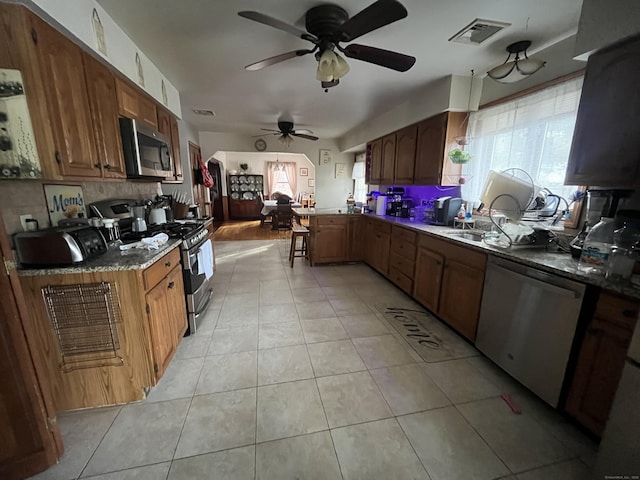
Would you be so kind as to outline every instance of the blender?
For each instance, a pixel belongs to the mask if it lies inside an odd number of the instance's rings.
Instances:
[[[146,205],[138,205],[134,206],[129,206],[132,217],[132,232],[144,232],[147,230],[146,217],[146,212],[147,208]]]

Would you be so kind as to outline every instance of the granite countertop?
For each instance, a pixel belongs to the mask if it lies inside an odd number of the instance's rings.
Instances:
[[[502,249],[489,245],[482,241],[476,241],[456,236],[464,230],[451,227],[429,225],[403,218],[380,216],[372,214],[365,214],[365,216],[372,217],[394,224],[434,236],[461,243],[471,248],[499,257],[578,281],[587,284],[592,285],[627,296],[640,299],[640,288],[632,286],[626,286],[607,281],[604,277],[587,274],[578,269],[578,261],[568,253],[549,250],[539,247],[513,247],[509,249]]]
[[[172,250],[179,247],[181,239],[169,239],[168,243],[156,250],[149,250],[133,248],[129,250],[122,251],[111,246],[106,253],[98,257],[74,266],[52,268],[30,269],[17,269],[20,276],[48,275],[61,274],[73,274],[95,272],[120,271],[144,269],[150,266]]]
[[[355,213],[347,214],[347,206],[339,208],[293,208],[293,211],[297,214],[303,216],[312,216],[335,215],[360,215]]]

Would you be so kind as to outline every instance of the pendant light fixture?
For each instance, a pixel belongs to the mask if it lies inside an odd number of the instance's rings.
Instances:
[[[491,69],[487,73],[493,79],[501,83],[513,83],[528,77],[536,72],[545,66],[546,62],[538,59],[529,58],[525,51],[531,46],[532,42],[528,40],[522,40],[509,45],[506,49],[509,55],[504,63]],[[510,61],[511,55],[515,55],[514,59]],[[519,56],[522,52],[523,56]]]

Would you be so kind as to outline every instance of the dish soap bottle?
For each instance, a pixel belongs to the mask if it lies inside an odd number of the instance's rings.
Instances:
[[[353,196],[352,193],[349,193],[346,203],[347,205],[347,213],[354,213],[355,209],[355,201]]]
[[[600,221],[591,229],[585,238],[578,265],[579,270],[586,273],[601,275],[605,273],[614,241],[614,231],[615,227],[614,218],[602,217]]]
[[[457,213],[457,218],[460,220],[464,220],[466,215],[466,212],[464,204],[461,203],[460,207]]]

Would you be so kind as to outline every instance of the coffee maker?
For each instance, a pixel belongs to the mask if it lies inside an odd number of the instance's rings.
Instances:
[[[455,216],[456,217],[462,203],[463,199],[449,196],[437,198],[434,205],[434,218],[431,223],[435,225],[449,226],[453,225]]]
[[[403,197],[405,193],[405,189],[402,187],[388,187],[386,195],[387,195],[387,208],[386,215],[391,216],[400,217],[402,213]]]

